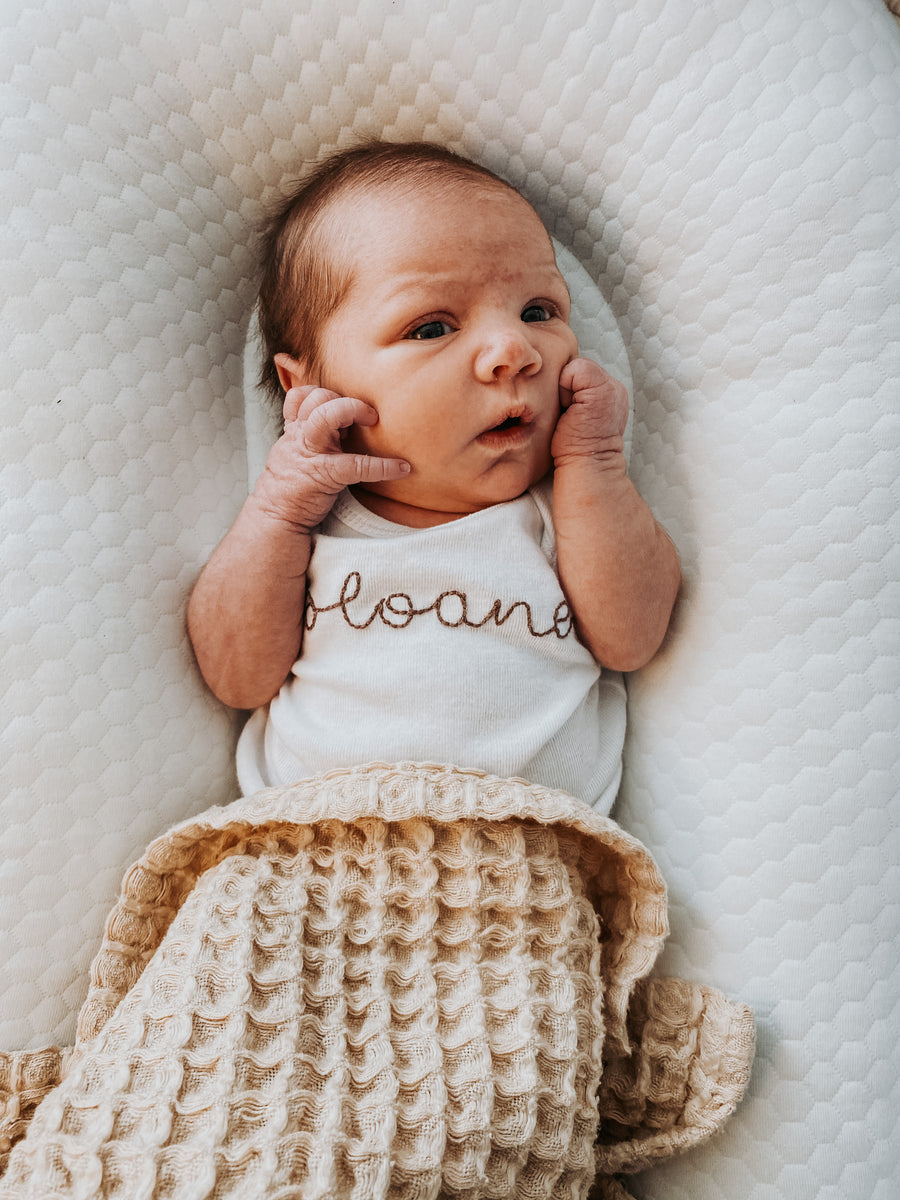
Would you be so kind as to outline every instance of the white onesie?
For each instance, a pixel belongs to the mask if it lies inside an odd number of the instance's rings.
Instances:
[[[309,569],[302,653],[275,699],[252,715],[239,740],[236,766],[244,795],[337,767],[408,760],[451,764],[561,788],[608,813],[618,792],[625,727],[625,688],[620,674],[600,669],[576,635],[556,573],[550,483],[543,482],[519,498],[433,528],[417,530],[385,521],[344,492],[316,535]]]

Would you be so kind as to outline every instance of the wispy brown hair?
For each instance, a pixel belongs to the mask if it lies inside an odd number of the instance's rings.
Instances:
[[[261,272],[258,311],[264,363],[259,382],[279,404],[283,394],[274,360],[275,353],[284,352],[301,362],[314,377],[321,366],[319,338],[322,327],[343,301],[353,281],[352,265],[329,251],[326,215],[336,201],[361,190],[378,188],[411,189],[442,184],[472,183],[514,189],[493,172],[440,146],[422,142],[398,143],[371,141],[329,157],[296,183],[273,211],[261,231],[259,256]]]

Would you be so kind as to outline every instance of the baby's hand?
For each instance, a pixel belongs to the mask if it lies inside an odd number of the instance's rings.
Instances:
[[[284,433],[269,453],[264,471],[254,489],[255,498],[268,513],[308,532],[323,520],[333,506],[336,496],[348,485],[398,479],[408,474],[410,467],[404,460],[343,452],[340,432],[355,424],[370,426],[378,422],[376,410],[361,400],[342,396],[325,388],[305,386],[287,391],[284,403]]]
[[[578,459],[603,460],[623,452],[623,438],[629,411],[628,395],[625,387],[594,362],[583,358],[575,358],[562,369],[559,382],[561,403],[563,408],[551,444],[551,451],[556,468]]]

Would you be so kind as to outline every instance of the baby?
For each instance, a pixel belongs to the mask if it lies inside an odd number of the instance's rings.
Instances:
[[[238,745],[238,776],[244,794],[337,767],[377,760],[446,762],[560,788],[608,813],[619,785],[626,707],[621,674],[650,661],[665,636],[681,578],[677,553],[627,476],[622,441],[629,407],[625,388],[594,363],[581,358],[569,323],[570,297],[538,214],[514,189],[486,170],[433,145],[372,143],[325,161],[287,200],[266,233],[259,313],[265,352],[264,383],[283,405],[284,430],[242,510],[201,574],[188,608],[189,631],[202,673],[217,697],[233,707],[255,709]]]
[[[202,672],[226,703],[255,709],[238,743],[238,775],[245,794],[276,784],[274,793],[209,811],[161,837],[129,872],[95,965],[74,1055],[13,1056],[14,1091],[0,1151],[17,1138],[0,1193],[11,1196],[146,1194],[155,1179],[168,1194],[276,1195],[626,1196],[607,1176],[692,1144],[723,1122],[745,1088],[753,1048],[750,1011],[685,980],[644,979],[666,933],[664,885],[646,849],[572,796],[608,812],[618,786],[624,725],[623,671],[646,663],[663,640],[680,580],[676,553],[627,478],[621,444],[628,403],[623,387],[579,355],[551,242],[533,208],[502,181],[436,147],[371,145],[330,160],[290,199],[270,229],[260,303],[267,380],[283,404],[284,428],[259,481],[196,584],[188,621]]]

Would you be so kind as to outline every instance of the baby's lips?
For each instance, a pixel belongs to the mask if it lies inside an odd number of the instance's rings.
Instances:
[[[520,402],[509,403],[504,409],[497,412],[492,420],[482,431],[484,433],[491,432],[500,428],[508,422],[524,426],[532,424],[535,418],[532,410],[526,403]]]

